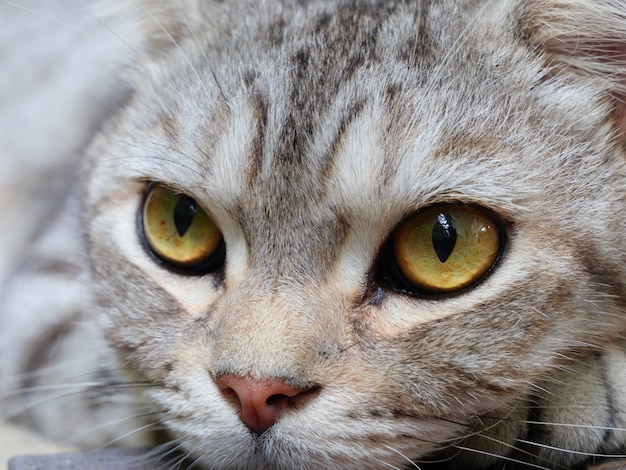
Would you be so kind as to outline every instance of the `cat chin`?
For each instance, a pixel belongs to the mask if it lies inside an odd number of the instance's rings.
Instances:
[[[404,455],[414,455],[415,447],[396,442],[392,445],[383,443],[379,448],[365,444],[356,437],[351,441],[336,441],[320,433],[291,433],[290,437],[285,437],[287,430],[281,431],[277,428],[261,436],[250,436],[245,430],[237,436],[208,433],[201,436],[195,435],[191,427],[183,427],[177,435],[189,451],[188,457],[191,461],[196,460],[208,468],[221,469],[256,469],[260,468],[277,470],[302,469],[352,469],[357,468],[370,469],[399,468],[410,465],[411,460]]]
[[[438,443],[449,442],[468,428],[449,420],[422,420],[411,418],[402,419],[390,412],[387,417],[356,417],[345,410],[360,408],[357,404],[347,405],[342,395],[315,401],[317,405],[286,414],[277,423],[262,434],[253,433],[241,422],[235,409],[231,408],[216,390],[211,390],[197,385],[181,386],[176,390],[161,388],[149,392],[149,399],[167,411],[163,419],[178,442],[182,444],[189,459],[216,469],[325,469],[374,469],[406,466],[410,464],[410,458],[418,458],[438,450]]]

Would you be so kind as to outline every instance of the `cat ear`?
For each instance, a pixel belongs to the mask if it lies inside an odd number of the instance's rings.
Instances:
[[[592,81],[611,103],[610,117],[622,138],[626,143],[626,2],[622,0],[528,0],[523,7],[521,30],[529,43],[546,54],[551,72],[560,74],[567,73],[575,80]]]

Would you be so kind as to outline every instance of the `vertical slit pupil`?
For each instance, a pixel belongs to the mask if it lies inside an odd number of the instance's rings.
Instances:
[[[174,210],[174,222],[177,232],[182,238],[187,232],[192,223],[197,210],[195,201],[191,198],[185,195],[181,195],[176,204]]]
[[[432,237],[433,247],[437,256],[441,263],[445,262],[453,252],[457,238],[457,232],[452,217],[448,214],[439,214],[437,217],[437,221],[434,226],[432,232]]]

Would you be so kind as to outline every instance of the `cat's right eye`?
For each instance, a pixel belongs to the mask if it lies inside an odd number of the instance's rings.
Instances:
[[[222,234],[215,224],[202,208],[192,198],[162,185],[154,184],[149,189],[142,211],[141,229],[148,248],[156,257],[167,265],[192,274],[208,272],[222,265],[224,258],[224,244]]]

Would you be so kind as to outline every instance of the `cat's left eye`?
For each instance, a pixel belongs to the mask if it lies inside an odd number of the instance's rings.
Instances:
[[[456,292],[476,283],[484,277],[496,263],[502,247],[500,226],[487,210],[459,204],[449,204],[430,208],[416,214],[399,226],[393,236],[392,251],[394,262],[392,273],[387,280],[399,285],[399,290],[411,293],[426,294],[442,294]]]
[[[194,199],[162,185],[154,184],[150,188],[144,203],[141,224],[145,241],[152,253],[167,265],[191,273],[201,273],[209,271],[222,263],[224,256],[224,250],[222,234],[213,221]]]

